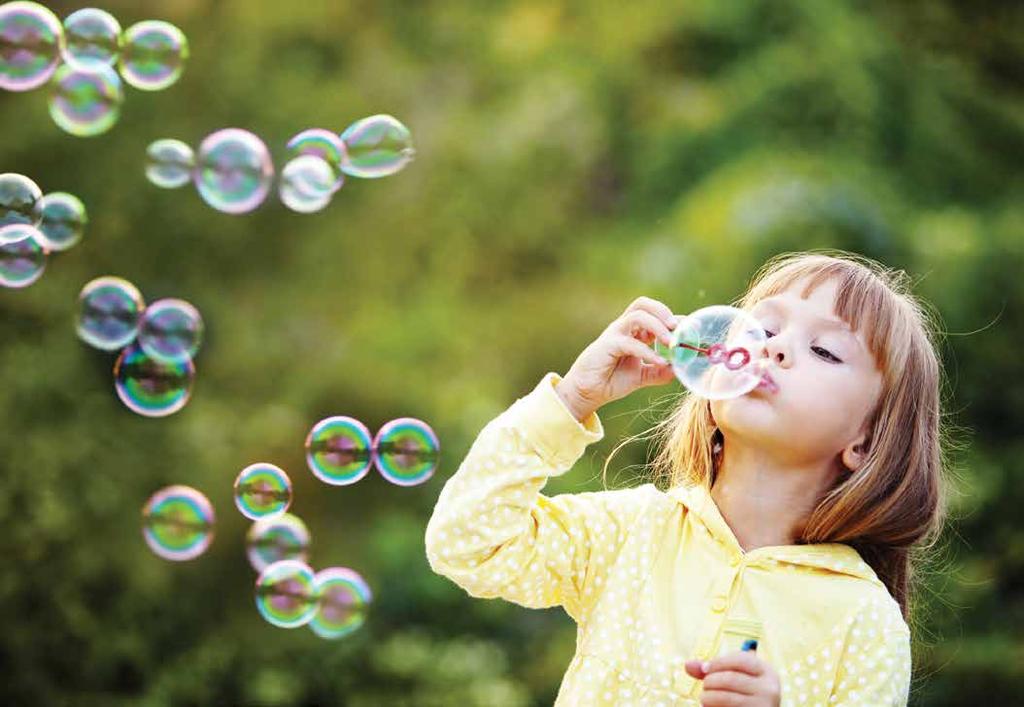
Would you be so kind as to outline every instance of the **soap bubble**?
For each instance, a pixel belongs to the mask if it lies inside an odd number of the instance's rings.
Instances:
[[[311,213],[321,210],[329,204],[335,189],[336,178],[334,172],[326,161],[310,153],[293,159],[286,164],[281,173],[279,191],[281,201],[291,210],[301,213]]]
[[[192,148],[187,144],[179,140],[171,139],[160,139],[150,144],[147,149],[147,162],[145,173],[148,180],[156,186],[169,189],[181,187],[188,183],[192,180],[195,166],[195,157]]]
[[[317,601],[315,577],[312,569],[304,563],[296,560],[283,560],[272,564],[262,571],[256,582],[255,594],[257,608],[264,619],[273,625],[283,628],[295,628],[307,623],[313,618],[317,608]]]
[[[203,321],[198,310],[188,302],[180,299],[167,298],[155,301],[146,308],[141,318],[138,334],[138,343],[146,354],[160,362],[178,363],[193,359],[201,343],[204,329]]]
[[[292,486],[288,475],[280,468],[272,464],[260,462],[251,465],[242,470],[237,477],[234,485],[235,503],[240,512],[246,517],[253,520],[279,515],[287,509],[292,500]]]
[[[333,416],[320,421],[311,429],[305,441],[306,457],[308,467],[317,478],[331,485],[349,485],[357,482],[367,474],[372,464],[372,439],[369,431],[364,424],[353,418],[345,416]]]
[[[379,471],[386,480],[396,485],[407,486],[417,485],[425,482],[432,476],[438,464],[440,449],[439,440],[431,427],[421,420],[410,418],[400,418],[386,423],[378,432],[373,444],[375,452],[375,461]]]
[[[745,311],[729,306],[716,305],[700,309],[680,320],[673,332],[671,351],[662,353],[672,364],[676,376],[694,394],[712,400],[738,397],[754,389],[761,380],[765,372],[764,347],[768,337],[760,323]]]
[[[199,194],[211,207],[227,213],[238,214],[250,211],[258,207],[265,199],[271,186],[274,171],[270,153],[262,140],[250,132],[239,129],[230,128],[215,132],[203,140],[197,153],[197,167],[194,177]]]
[[[146,20],[135,24],[125,30],[119,66],[124,81],[138,89],[152,91],[165,89],[177,81],[183,72],[189,53],[187,38],[176,26],[163,21]]]
[[[59,64],[64,40],[63,29],[59,20],[50,10],[36,3],[19,1],[0,4],[0,88],[11,91],[27,91],[38,87],[47,82]]]
[[[84,8],[74,12],[65,19],[64,24],[65,43],[63,55],[66,62],[86,67],[98,64],[110,66],[116,62],[121,48],[122,34],[121,26],[117,19],[107,12],[96,8]]]
[[[348,127],[340,136],[346,147],[347,157],[342,163],[342,169],[347,175],[363,178],[379,178],[395,174],[405,167],[413,158],[415,153],[408,128],[392,116],[386,115],[376,115],[359,120]]]
[[[2,173],[0,177],[0,226],[12,224],[19,224],[38,225],[41,217],[39,202],[42,197],[42,192],[36,183],[27,177],[14,173]],[[11,232],[12,238],[16,232]]]
[[[79,336],[84,342],[100,350],[113,351],[120,349],[133,341],[136,337],[142,312],[145,308],[143,297],[133,284],[121,278],[106,276],[89,281],[83,288],[79,296],[79,311],[76,329]]]
[[[115,390],[122,402],[133,412],[146,417],[163,417],[174,413],[183,408],[190,398],[195,374],[195,367],[191,360],[173,363],[160,361],[150,357],[135,343],[123,350],[114,365]]]
[[[0,280],[0,286],[10,288],[24,288],[34,283],[42,276],[46,264],[47,252],[42,244],[43,240],[41,235],[35,227],[25,224],[10,224],[0,227]]]
[[[164,559],[178,561],[192,560],[205,552],[213,540],[215,519],[213,507],[205,496],[194,488],[182,485],[173,485],[157,491],[148,500],[142,510],[144,539],[154,553]]]
[[[117,122],[124,99],[122,82],[115,71],[105,64],[95,64],[86,68],[66,63],[58,69],[53,78],[49,106],[51,117],[62,130],[79,137],[89,137],[104,133]]]
[[[339,135],[329,130],[315,128],[303,131],[290,138],[286,146],[292,158],[307,155],[312,155],[320,158],[327,162],[335,174],[336,181],[334,187],[334,191],[340,189],[344,182],[344,175],[340,168],[347,158],[347,151],[344,143]]]
[[[372,601],[372,594],[368,585],[358,573],[350,569],[341,567],[330,567],[317,572],[315,576],[316,590],[319,600],[316,612],[309,625],[314,633],[322,638],[329,639],[341,638],[352,633],[362,626],[365,621],[367,612]]]
[[[286,512],[279,515],[259,519],[250,528],[246,536],[247,556],[252,567],[259,573],[274,562],[289,559],[306,561],[311,538],[308,529],[302,520],[294,515]]]
[[[52,192],[43,196],[39,203],[39,210],[41,217],[39,228],[45,246],[52,251],[64,251],[72,247],[80,241],[88,221],[85,206],[76,196],[65,192]]]

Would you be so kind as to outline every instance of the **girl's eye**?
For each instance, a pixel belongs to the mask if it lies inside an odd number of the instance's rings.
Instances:
[[[765,330],[765,333],[768,339],[776,335],[775,332],[770,332],[772,331]]]
[[[842,363],[841,360],[826,349],[816,346],[812,346],[812,351],[824,358],[828,360],[832,361],[836,363]]]

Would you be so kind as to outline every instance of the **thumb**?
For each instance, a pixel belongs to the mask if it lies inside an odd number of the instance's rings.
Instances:
[[[701,680],[706,677],[707,673],[703,668],[703,662],[699,660],[686,660],[685,667],[686,671],[690,676]]]

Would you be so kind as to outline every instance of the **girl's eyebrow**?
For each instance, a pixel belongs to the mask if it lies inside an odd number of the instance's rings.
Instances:
[[[835,329],[847,334],[856,342],[858,347],[862,349],[864,348],[860,340],[846,322],[840,319],[829,317],[822,317],[815,315],[815,320],[820,324],[828,328]],[[788,307],[782,300],[777,297],[769,297],[758,302],[753,306],[756,308],[763,305],[775,309],[779,310],[784,313],[788,313]]]

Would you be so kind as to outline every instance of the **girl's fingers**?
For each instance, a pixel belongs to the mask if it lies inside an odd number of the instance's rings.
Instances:
[[[757,678],[745,673],[727,670],[709,673],[704,679],[703,686],[704,691],[716,690],[747,695],[757,694]]]
[[[651,314],[660,320],[668,329],[674,329],[676,322],[676,318],[672,313],[670,308],[666,305],[658,301],[648,297],[641,296],[628,306],[624,313],[627,314],[634,311],[645,311]]]
[[[669,362],[664,365],[643,365],[641,371],[641,386],[655,386],[667,384],[675,379],[675,375],[672,367]]]
[[[663,321],[656,316],[645,310],[636,310],[626,314],[618,320],[618,331],[648,343],[652,335],[662,342],[665,346],[671,346],[672,336],[668,328]]]
[[[748,696],[729,691],[706,690],[701,693],[700,701],[701,707],[740,707],[747,703]]]
[[[755,677],[764,674],[764,663],[754,651],[736,651],[711,660],[707,673],[727,670],[744,672]]]
[[[663,366],[669,363],[659,355],[651,348],[631,336],[621,334],[619,335],[614,335],[609,343],[612,353],[617,356],[632,356],[637,358],[646,363],[659,366]]]

